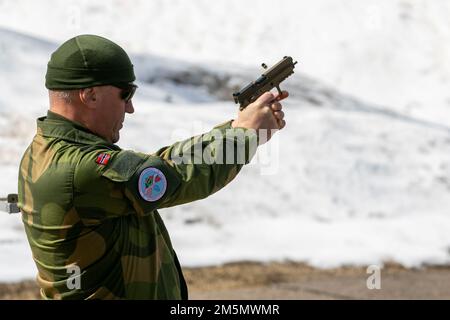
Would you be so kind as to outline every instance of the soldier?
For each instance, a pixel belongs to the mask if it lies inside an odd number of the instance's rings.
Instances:
[[[220,136],[224,144],[236,151],[240,146],[246,148],[245,163],[251,161],[250,143],[258,139],[257,134],[247,134],[243,145],[225,135],[225,131],[272,129],[282,129],[285,125],[282,107],[278,101],[288,97],[287,91],[278,96],[268,92],[238,114],[237,119],[225,122],[207,133],[162,148],[153,154],[123,150],[116,145],[125,114],[134,112],[132,97],[136,90],[133,66],[127,54],[121,47],[107,39],[93,35],[79,35],[65,42],[51,55],[46,74],[46,87],[49,91],[50,109],[45,117],[37,118],[37,132],[22,158],[19,173],[19,204],[27,236],[38,271],[37,280],[43,299],[187,299],[187,289],[178,260],[167,231],[157,209],[178,205],[204,198],[222,188],[236,176],[243,164],[189,163],[174,161],[174,156],[193,146],[210,147],[214,154],[223,150],[223,144],[212,143]]]

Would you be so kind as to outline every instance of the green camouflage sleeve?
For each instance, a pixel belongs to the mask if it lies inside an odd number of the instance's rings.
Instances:
[[[74,193],[73,202],[85,225],[96,225],[105,219],[132,214],[142,216],[150,214],[157,208],[159,204],[172,194],[180,184],[180,179],[175,171],[161,158],[133,151],[119,150],[107,150],[97,149],[84,155],[76,167],[74,175]],[[107,159],[103,161],[96,160],[100,158]]]
[[[175,171],[162,159],[158,157],[131,151],[122,151],[112,157],[112,163],[103,173],[103,177],[118,184],[122,192],[131,202],[138,215],[146,215],[151,213],[158,208],[160,204],[173,194],[180,184],[181,180]]]
[[[180,180],[180,184],[173,194],[163,200],[159,205],[160,208],[173,206],[205,198],[221,189],[234,179],[241,169],[243,165],[249,163],[256,152],[258,142],[256,132],[242,128],[233,129],[231,126],[231,120],[225,123],[215,127],[212,131],[174,144],[159,150],[154,154],[166,162],[176,173]]]
[[[244,164],[248,163],[256,151],[257,141],[256,135],[249,130],[231,128],[230,121],[202,135],[196,136],[161,149],[153,155],[130,151],[116,151],[111,154],[111,158],[108,165],[100,170],[102,177],[107,179],[97,182],[92,177],[86,178],[86,183],[80,183],[86,175],[78,174],[76,186],[83,190],[83,196],[78,196],[78,207],[83,204],[92,215],[94,204],[105,207],[104,211],[113,216],[136,213],[141,216],[151,214],[155,209],[173,206],[205,198],[227,185],[238,173]],[[132,203],[132,207],[127,207],[128,201],[124,201],[124,196]],[[89,165],[93,165],[94,161],[89,158]],[[95,153],[92,157],[99,156]]]

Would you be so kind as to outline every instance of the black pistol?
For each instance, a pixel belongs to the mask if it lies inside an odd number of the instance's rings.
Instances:
[[[234,93],[233,94],[234,101],[240,105],[239,109],[241,111],[265,92],[272,90],[275,87],[281,95],[280,83],[295,72],[293,70],[298,61],[294,62],[291,56],[285,56],[284,58],[261,75],[257,80],[250,83],[245,87],[239,91]],[[262,67],[267,70],[267,65],[263,63]]]

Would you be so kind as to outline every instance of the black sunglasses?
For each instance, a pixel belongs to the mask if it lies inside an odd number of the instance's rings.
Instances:
[[[120,89],[121,89],[120,97],[127,103],[132,99],[138,87],[137,85],[128,83],[121,83],[117,84],[112,84],[112,86],[116,87]]]

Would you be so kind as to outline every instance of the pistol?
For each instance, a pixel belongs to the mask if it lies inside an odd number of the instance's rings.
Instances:
[[[284,58],[261,75],[257,80],[250,83],[238,92],[233,93],[234,102],[240,104],[239,110],[243,110],[265,92],[272,90],[275,87],[281,95],[280,83],[295,72],[293,70],[298,61],[294,62],[291,56],[285,56]],[[267,65],[263,63],[262,67],[267,70]]]

